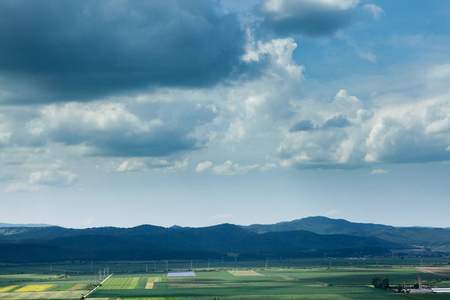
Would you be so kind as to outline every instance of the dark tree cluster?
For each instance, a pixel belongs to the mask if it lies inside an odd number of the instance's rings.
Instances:
[[[389,279],[387,278],[377,277],[373,277],[372,280],[372,285],[376,288],[385,289],[389,289]]]

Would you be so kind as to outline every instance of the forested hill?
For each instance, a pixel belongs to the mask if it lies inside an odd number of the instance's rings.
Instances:
[[[448,250],[450,243],[450,230],[435,228],[401,228],[376,224],[355,223],[322,217],[311,217],[303,219],[269,225],[238,226],[231,224],[224,224],[200,228],[181,227],[177,226],[169,228],[150,225],[145,225],[129,228],[106,227],[81,229],[73,229],[54,226],[46,227],[10,227],[0,228],[0,262],[27,262],[36,261],[97,259],[118,260],[192,258],[221,256],[225,253],[237,253],[251,257],[259,257],[279,255],[297,257],[321,256],[325,253],[331,253],[336,256],[350,256],[354,254],[381,255],[387,254],[391,249],[403,249],[417,246]]]
[[[394,248],[400,249],[406,246],[375,238],[359,237],[339,234],[335,235],[322,235],[306,231],[273,232],[262,234],[255,233],[235,225],[227,224],[201,228],[168,228],[146,225],[130,228],[116,228],[112,227],[81,229],[70,229],[59,227],[35,228],[0,228],[0,262],[24,262],[66,260],[127,260],[176,259],[198,259],[208,257],[217,257],[229,253],[235,253],[248,258],[258,258],[282,255],[286,257],[323,257],[323,252],[337,256],[368,255],[384,255]]]
[[[396,227],[378,224],[364,223],[355,223],[340,219],[333,219],[320,216],[315,217],[309,217],[301,219],[273,224],[266,225],[260,224],[256,224],[242,227],[248,230],[256,233],[277,232],[304,230],[313,232],[319,234],[343,234],[364,237],[373,237],[397,243],[406,244],[429,247],[433,247],[446,246],[450,245],[450,230],[445,228],[409,227]]]

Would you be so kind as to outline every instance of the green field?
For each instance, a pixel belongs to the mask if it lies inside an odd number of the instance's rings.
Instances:
[[[391,285],[408,284],[417,283],[419,274],[425,281],[434,282],[441,287],[449,287],[450,268],[447,261],[440,259],[426,261],[427,270],[416,266],[417,260],[401,260],[401,264],[395,265],[393,260],[385,260],[381,265],[381,259],[369,266],[365,260],[358,263],[346,261],[332,261],[332,268],[327,260],[288,260],[273,262],[271,267],[263,269],[261,261],[240,262],[240,265],[224,264],[220,267],[204,267],[205,262],[194,262],[200,268],[194,268],[196,277],[167,277],[167,270],[154,268],[145,273],[146,265],[165,267],[166,262],[136,263],[107,263],[108,269],[115,273],[100,285],[87,299],[100,300],[206,300],[219,299],[223,300],[254,299],[338,299],[450,299],[450,295],[406,295],[373,288],[370,283],[374,276],[389,278]],[[47,265],[16,265],[0,266],[0,299],[51,299],[56,300],[77,299],[100,283],[99,270],[106,268],[106,263],[94,265],[93,263],[58,265],[64,271],[50,274]],[[172,270],[187,270],[191,262],[180,261],[168,263]],[[27,292],[16,292],[21,290],[38,289],[40,285],[52,286],[45,291]]]
[[[129,289],[135,289],[137,288],[139,284],[140,278],[138,277],[129,278],[125,277],[126,278],[111,278],[104,283],[102,287],[102,289],[114,290]]]

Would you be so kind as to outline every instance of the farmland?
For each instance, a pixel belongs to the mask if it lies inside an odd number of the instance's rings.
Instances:
[[[193,300],[219,299],[223,300],[252,299],[407,299],[450,299],[450,295],[405,295],[379,289],[374,289],[371,285],[371,279],[376,276],[389,278],[391,285],[408,284],[415,284],[419,275],[426,281],[436,281],[442,287],[448,286],[450,271],[447,259],[428,259],[418,262],[424,264],[423,268],[417,265],[417,260],[413,259],[397,260],[381,259],[377,261],[362,261],[358,262],[345,260],[333,261],[331,269],[329,261],[321,262],[317,260],[289,260],[269,262],[269,268],[262,267],[265,261],[254,261],[234,263],[216,261],[212,262],[198,261],[173,261],[129,263],[71,263],[52,266],[53,274],[49,274],[49,265],[0,265],[0,299],[79,299],[107,276],[98,271],[107,267],[113,274],[92,292],[86,299],[101,300]],[[170,266],[170,270],[175,271],[187,270],[190,265],[194,266],[195,276],[187,277],[167,277],[166,266]]]

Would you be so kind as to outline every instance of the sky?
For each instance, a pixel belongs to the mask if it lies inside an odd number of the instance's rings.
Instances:
[[[358,222],[406,226],[450,227],[450,2],[446,0],[422,1],[396,0],[160,0],[56,1],[0,0],[0,223],[42,223],[77,228],[108,226],[128,227],[144,224],[199,227],[224,223],[243,224],[268,224],[318,215]]]

